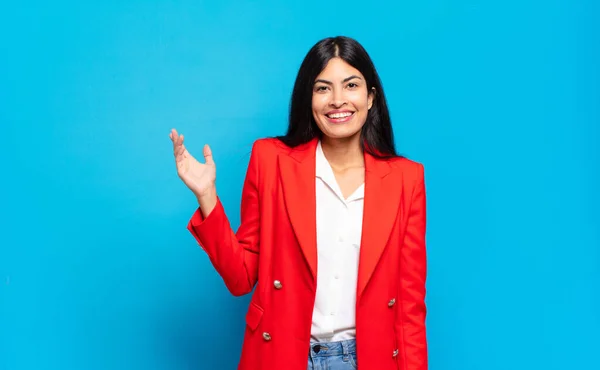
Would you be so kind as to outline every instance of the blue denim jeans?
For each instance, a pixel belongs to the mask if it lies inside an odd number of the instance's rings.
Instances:
[[[356,340],[344,340],[342,341],[334,342],[312,343],[310,349],[309,353],[307,370],[357,370],[356,344]]]

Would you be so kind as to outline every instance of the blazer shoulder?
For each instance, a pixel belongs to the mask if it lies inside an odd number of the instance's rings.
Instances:
[[[259,172],[265,175],[273,172],[277,165],[277,159],[281,153],[289,153],[290,149],[277,138],[261,138],[256,140],[255,140],[252,146],[252,156]]]
[[[391,160],[390,165],[394,170],[402,172],[404,177],[409,179],[409,182],[424,182],[424,165],[420,162],[403,157],[399,157]]]
[[[265,155],[276,155],[282,152],[290,151],[290,149],[278,139],[269,137],[270,138],[262,138],[255,140],[253,144],[252,151],[262,157]]]

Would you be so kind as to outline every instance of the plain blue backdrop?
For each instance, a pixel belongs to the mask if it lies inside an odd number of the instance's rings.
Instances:
[[[141,1],[59,2],[3,2],[0,6],[0,166],[0,369],[127,370],[234,369],[238,361],[248,297],[233,298],[185,227],[195,208],[195,198],[177,178],[168,133],[173,126],[185,135],[190,151],[200,157],[203,143],[211,144],[218,168],[218,190],[234,228],[238,226],[241,188],[253,140],[285,132],[290,92],[302,58],[313,44],[325,36],[347,35],[358,39],[370,53],[384,83],[400,153],[425,164],[428,200],[428,330],[431,370],[548,370],[599,369],[600,327],[600,129],[600,7],[597,1],[468,0],[382,1],[238,1]]]

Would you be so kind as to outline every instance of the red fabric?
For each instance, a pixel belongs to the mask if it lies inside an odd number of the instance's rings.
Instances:
[[[246,326],[239,370],[305,370],[307,366],[312,316],[316,290],[317,252],[316,240],[315,165],[316,140],[291,150],[275,139],[261,139],[254,143],[242,195],[241,224],[237,232],[232,231],[220,200],[212,212],[205,219],[198,208],[187,226],[205,252],[231,292],[236,296],[250,293],[256,285],[246,316]],[[363,224],[357,289],[356,320],[357,357],[360,370],[426,370],[428,365],[425,323],[426,310],[425,303],[426,257],[425,241],[426,207],[423,165],[406,159],[379,160],[365,153],[365,191]],[[278,290],[274,284],[275,279],[282,283]]]

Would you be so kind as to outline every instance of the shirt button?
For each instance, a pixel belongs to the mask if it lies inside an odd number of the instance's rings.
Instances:
[[[337,274],[333,277],[337,280],[339,279],[339,275]]]
[[[270,341],[272,339],[270,334],[267,332],[263,332],[263,334],[262,335],[264,340],[266,341]]]
[[[275,280],[273,284],[274,284],[275,289],[282,289],[282,285],[280,281],[279,280]]]
[[[396,300],[397,299],[393,298],[388,302],[388,307],[390,307],[394,306],[395,302],[396,304]]]
[[[340,242],[344,242],[344,238],[341,234],[338,238],[339,243]]]
[[[396,348],[393,352],[392,357],[395,357],[393,358],[397,357],[398,353],[399,355],[399,350],[397,349]]]

